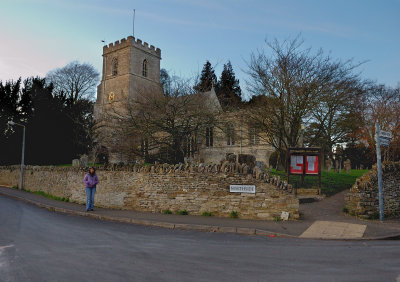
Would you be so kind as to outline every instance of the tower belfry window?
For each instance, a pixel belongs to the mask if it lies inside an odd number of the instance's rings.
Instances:
[[[115,57],[112,61],[112,75],[114,76],[118,75],[118,59],[116,58]]]
[[[147,77],[147,62],[146,58],[143,62],[142,75],[145,77]]]

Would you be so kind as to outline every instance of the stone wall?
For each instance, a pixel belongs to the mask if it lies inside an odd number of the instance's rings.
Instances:
[[[299,202],[292,192],[292,187],[279,179],[270,177],[256,168],[250,175],[245,165],[230,164],[225,162],[221,165],[196,166],[182,165],[172,165],[134,166],[99,168],[97,172],[100,182],[97,189],[95,205],[108,208],[128,209],[158,213],[168,209],[174,212],[181,210],[186,210],[193,215],[200,215],[204,212],[210,212],[217,216],[226,217],[233,211],[237,211],[240,218],[272,220],[280,216],[282,211],[290,212],[290,219],[297,219],[299,215]],[[83,181],[85,170],[78,168],[70,168],[27,166],[24,175],[24,187],[32,191],[40,190],[56,196],[68,198],[79,203],[85,203],[85,191]],[[15,186],[19,183],[19,166],[10,166],[8,167],[0,167],[0,185]],[[238,193],[229,193],[229,184],[250,184],[256,186],[256,194]]]
[[[365,174],[359,179],[355,183],[345,197],[345,203],[349,213],[364,218],[377,218],[379,214],[378,183],[377,170],[375,165],[370,172]],[[383,175],[383,186],[384,208],[384,213],[387,217],[399,215],[400,213],[400,162],[390,163],[383,163],[382,167]]]

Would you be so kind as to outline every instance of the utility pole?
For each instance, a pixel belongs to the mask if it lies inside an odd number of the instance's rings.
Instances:
[[[23,132],[22,149],[21,165],[20,178],[20,182],[19,189],[22,190],[23,188],[23,179],[24,165],[24,161],[25,143],[25,125],[23,125],[18,123],[12,122],[14,121],[9,121],[8,124],[11,125],[17,125],[23,127]]]

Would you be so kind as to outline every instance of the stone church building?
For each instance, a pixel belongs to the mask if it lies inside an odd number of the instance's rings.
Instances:
[[[121,40],[103,47],[103,59],[102,78],[97,90],[97,98],[95,106],[95,121],[100,121],[110,103],[118,103],[122,111],[129,98],[134,99],[145,93],[145,89],[151,89],[156,92],[162,93],[160,81],[160,71],[161,49],[130,36]],[[239,156],[251,155],[259,165],[269,165],[269,158],[273,150],[264,137],[257,129],[248,125],[244,120],[244,109],[231,112],[220,111],[219,118],[226,124],[225,128],[211,126],[207,127],[200,144],[197,144],[197,152],[192,152],[185,158],[189,161],[205,163],[217,163],[233,155],[238,160]],[[203,94],[214,104],[216,108],[222,109],[213,87],[209,92]],[[108,161],[113,162],[129,161],[118,154],[110,153]]]

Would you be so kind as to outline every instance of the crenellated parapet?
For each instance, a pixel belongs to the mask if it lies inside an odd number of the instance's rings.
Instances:
[[[103,49],[103,54],[107,54],[123,48],[130,47],[132,46],[149,53],[157,57],[161,58],[161,49],[157,48],[153,45],[150,45],[146,42],[142,42],[142,40],[140,39],[135,39],[132,35],[127,37],[104,46]]]

